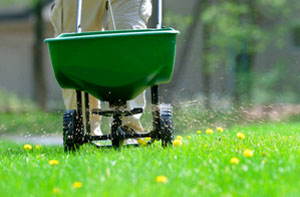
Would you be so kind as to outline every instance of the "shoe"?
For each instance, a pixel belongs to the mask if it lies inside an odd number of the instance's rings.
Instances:
[[[133,117],[134,116],[128,116],[130,117],[125,117],[122,119],[123,125],[128,127],[134,130],[135,131],[140,132],[144,132],[144,129],[140,122],[140,120]]]
[[[94,128],[94,129],[91,133],[91,135],[95,136],[99,136],[102,135],[102,132],[100,127],[96,128]]]

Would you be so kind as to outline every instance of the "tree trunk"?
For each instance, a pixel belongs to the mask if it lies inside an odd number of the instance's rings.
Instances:
[[[211,102],[210,104],[211,96],[211,81],[210,62],[208,58],[211,50],[210,40],[211,32],[211,24],[204,24],[203,27],[203,50],[202,55],[203,53],[202,72],[202,76],[203,90],[205,98],[205,106],[207,110],[211,109]]]
[[[235,58],[235,80],[234,99],[234,104],[235,108],[239,108],[239,107],[244,104],[241,102],[245,101],[245,97],[247,90],[248,79],[249,69],[249,56],[247,52],[242,52],[238,54],[237,54]]]
[[[233,96],[235,109],[240,107],[240,106],[245,104],[250,105],[252,101],[252,93],[253,79],[252,72],[254,65],[254,60],[256,55],[253,49],[255,46],[255,44],[251,37],[244,41],[244,46],[241,53],[237,54],[235,59],[236,63],[236,78],[234,94]],[[245,0],[244,3],[248,5],[250,9],[248,14],[244,15],[241,22],[243,23],[256,24],[257,26],[259,19],[259,13],[256,13],[257,11],[254,0]]]
[[[180,56],[179,61],[176,66],[175,69],[173,77],[173,81],[171,85],[171,97],[173,101],[175,99],[175,95],[178,91],[177,90],[179,85],[180,85],[182,77],[180,76],[183,76],[187,69],[187,63],[186,63],[189,56],[194,37],[200,18],[201,11],[202,5],[202,0],[196,0],[195,2],[194,9],[192,15],[193,21],[189,26],[187,29],[186,36],[186,42],[184,42]]]
[[[43,4],[43,0],[40,0],[35,3],[34,7],[35,19],[35,26],[34,30],[35,34],[35,40],[33,48],[33,80],[34,94],[34,98],[38,105],[41,109],[46,110],[46,83],[44,70],[43,61],[43,37],[44,39],[43,32],[43,21],[42,12]]]

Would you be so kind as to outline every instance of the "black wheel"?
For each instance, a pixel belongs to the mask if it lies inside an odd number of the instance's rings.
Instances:
[[[166,110],[161,110],[160,115],[160,124],[161,128],[160,134],[161,136],[162,146],[164,146],[164,147],[172,145],[172,143],[174,139],[174,132],[172,120],[172,113],[171,109],[164,109]]]
[[[125,133],[121,128],[121,122],[120,117],[114,117],[112,124],[111,130],[113,131],[111,132],[112,138],[112,146],[116,148],[119,148],[123,144],[125,137]]]
[[[121,140],[117,138],[113,138],[115,139],[112,139],[112,146],[116,148],[120,148],[118,147],[122,146],[124,140]]]
[[[81,146],[83,142],[83,124],[81,121],[77,119],[76,110],[67,110],[64,112],[63,121],[63,138],[64,148],[66,152],[71,151],[73,151],[79,148],[80,144]]]
[[[126,133],[122,130],[120,126],[119,125],[116,129],[114,126],[112,133],[112,141],[111,139],[112,145],[113,147],[118,148],[122,146],[125,139],[125,137]]]

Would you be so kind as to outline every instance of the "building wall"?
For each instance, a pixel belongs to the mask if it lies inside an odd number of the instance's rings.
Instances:
[[[33,70],[33,45],[34,41],[33,26],[33,20],[25,20],[27,21],[5,23],[1,23],[0,28],[0,88],[13,92],[23,98],[33,99],[34,92],[33,88],[33,84],[39,82],[35,82],[32,76]],[[51,105],[56,102],[61,105],[61,91],[54,77],[49,58],[47,46],[45,43],[44,45],[43,51],[44,55],[44,62],[47,93],[47,99]],[[49,23],[45,23],[45,37],[52,37],[53,33],[52,27]]]

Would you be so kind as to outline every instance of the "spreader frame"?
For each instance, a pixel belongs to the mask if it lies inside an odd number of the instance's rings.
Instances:
[[[161,140],[162,138],[160,114],[160,111],[158,107],[152,107],[152,114],[153,118],[152,121],[153,127],[152,131],[148,132],[140,132],[136,131],[132,133],[125,131],[121,128],[122,124],[122,116],[129,116],[141,113],[143,113],[143,108],[135,108],[131,110],[120,110],[120,108],[124,107],[124,103],[121,102],[118,107],[115,103],[110,103],[110,107],[112,104],[115,108],[111,110],[91,109],[92,114],[101,116],[112,117],[111,133],[97,136],[91,136],[90,115],[90,108],[89,97],[88,93],[84,92],[84,104],[86,125],[85,130],[83,124],[83,106],[82,91],[76,89],[77,109],[77,118],[76,116],[78,127],[83,135],[77,139],[73,139],[81,145],[86,143],[95,144],[94,141],[111,140],[113,145],[97,145],[97,147],[119,147],[123,144],[121,142],[128,139],[134,139],[150,137],[152,139],[147,143],[150,144],[155,140]],[[151,102],[152,106],[159,106],[160,102],[159,93],[159,85],[151,86]],[[131,145],[138,146],[139,144],[136,143],[132,144],[126,144]]]

